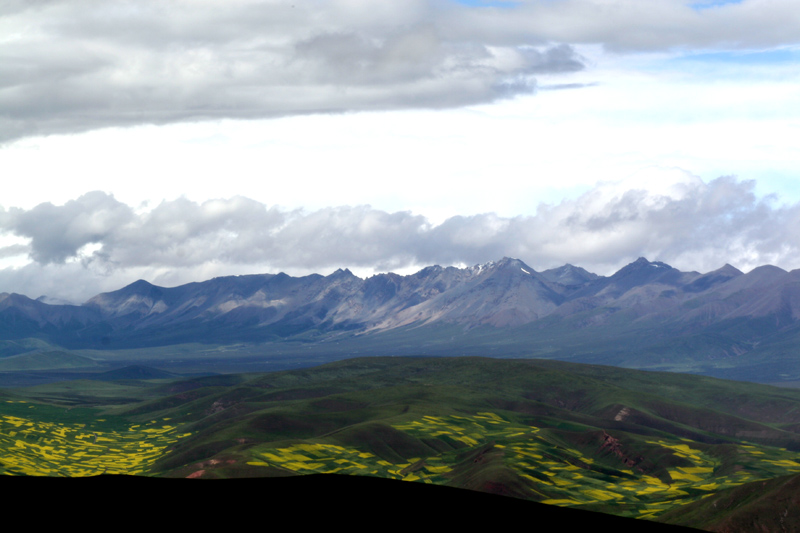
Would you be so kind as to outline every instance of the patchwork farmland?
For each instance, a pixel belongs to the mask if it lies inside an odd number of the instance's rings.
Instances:
[[[5,392],[0,397],[0,473],[9,476],[83,477],[104,474],[207,479],[280,477],[322,473],[384,478],[476,490],[554,505],[658,521],[739,490],[756,491],[763,484],[800,474],[800,391],[703,378],[544,361],[492,360],[477,358],[363,358],[306,369],[266,374],[231,374],[183,379],[63,382]],[[691,525],[695,514],[684,519]]]
[[[280,448],[257,448],[252,451],[259,458],[248,462],[251,466],[279,467],[298,474],[331,473],[374,476],[436,484],[447,484],[461,466],[464,456],[473,452],[482,457],[492,455],[528,482],[530,498],[548,504],[602,510],[613,508],[615,514],[633,517],[653,517],[678,505],[684,505],[713,494],[723,488],[738,486],[746,482],[800,472],[797,454],[783,449],[747,445],[736,447],[732,460],[727,460],[706,445],[686,440],[661,440],[648,442],[674,458],[683,459],[678,466],[662,470],[658,477],[629,468],[616,469],[600,464],[577,449],[566,447],[540,428],[515,424],[492,412],[480,412],[473,416],[428,416],[392,427],[419,438],[435,438],[447,445],[464,444],[457,451],[426,457],[414,457],[399,463],[391,463],[369,452],[322,442],[303,442]]]
[[[154,461],[182,436],[166,419],[154,420],[140,424],[127,424],[120,420],[101,418],[88,418],[82,423],[65,423],[58,420],[64,409],[21,401],[6,401],[0,416],[0,474],[12,475],[82,477],[103,474],[147,475]]]

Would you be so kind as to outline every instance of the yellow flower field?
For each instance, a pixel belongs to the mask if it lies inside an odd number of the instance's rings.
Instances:
[[[152,463],[163,454],[168,447],[187,435],[178,433],[176,427],[168,424],[163,420],[153,420],[143,424],[132,425],[123,430],[114,427],[102,419],[96,419],[89,423],[67,424],[42,420],[36,406],[31,404],[30,416],[4,414],[0,415],[0,474],[9,475],[57,476],[79,477],[106,474],[147,474]]]

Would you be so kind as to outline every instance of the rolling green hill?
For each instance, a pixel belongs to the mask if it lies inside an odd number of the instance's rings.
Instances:
[[[319,473],[373,476],[469,489],[555,505],[652,520],[685,520],[676,509],[696,509],[718,497],[737,498],[737,489],[800,472],[800,391],[694,376],[638,371],[551,361],[472,358],[379,358],[351,359],[313,368],[266,374],[221,375],[180,380],[66,382],[12,391],[0,399],[0,472],[8,474],[83,476],[108,472],[164,477],[215,478],[277,477]]]

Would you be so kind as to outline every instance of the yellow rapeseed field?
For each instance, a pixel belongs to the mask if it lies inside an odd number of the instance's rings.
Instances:
[[[35,409],[30,418],[5,414],[0,416],[0,474],[13,475],[82,477],[103,474],[126,474],[137,475],[148,474],[150,465],[164,453],[166,449],[184,435],[177,432],[177,428],[162,421],[152,421],[142,425],[133,425],[124,430],[104,428],[103,419],[95,420],[98,424],[88,427],[86,423],[72,424],[44,421],[37,418]]]

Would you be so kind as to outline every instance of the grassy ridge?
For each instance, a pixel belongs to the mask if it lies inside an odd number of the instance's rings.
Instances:
[[[800,475],[790,475],[749,483],[719,491],[709,497],[691,504],[675,508],[665,513],[661,519],[673,524],[705,529],[713,531],[798,531],[800,522]]]

